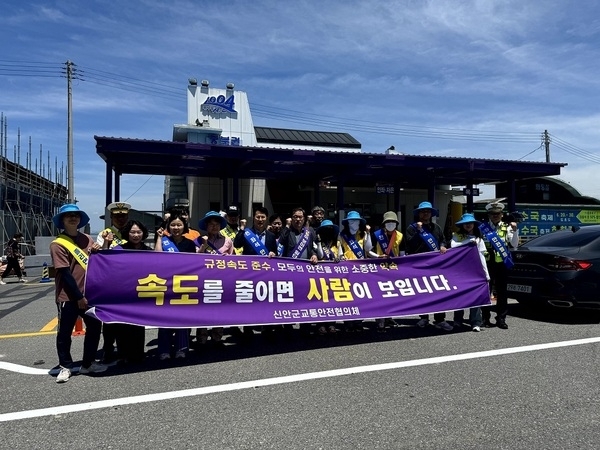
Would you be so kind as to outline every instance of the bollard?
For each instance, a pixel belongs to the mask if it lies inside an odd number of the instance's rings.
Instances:
[[[46,262],[44,262],[43,265],[42,273],[42,277],[40,281],[40,283],[46,283],[51,281],[49,275],[49,270],[48,266]]]

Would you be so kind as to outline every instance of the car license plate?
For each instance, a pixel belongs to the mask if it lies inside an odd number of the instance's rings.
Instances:
[[[507,287],[507,291],[517,292],[526,293],[531,293],[532,291],[532,287],[528,285],[508,284]]]

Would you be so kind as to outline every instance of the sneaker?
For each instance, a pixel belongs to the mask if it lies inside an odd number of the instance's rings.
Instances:
[[[442,321],[435,324],[435,327],[441,329],[445,331],[452,331],[453,329],[453,327],[446,321]]]
[[[20,282],[24,283],[28,281],[27,280],[23,278],[20,278],[19,281]]]
[[[328,332],[331,334],[333,334],[337,333],[337,330],[335,326],[334,325],[330,325],[328,328]]]
[[[421,328],[422,328],[426,327],[429,323],[429,320],[424,318],[418,321],[416,325]]]
[[[480,326],[473,326],[472,329],[473,332],[480,332],[481,330]]]
[[[64,383],[68,381],[71,376],[71,370],[67,368],[63,367],[61,367],[60,371],[56,378],[56,382],[59,383]]]
[[[186,354],[184,350],[178,350],[177,352],[176,350],[175,357],[177,359],[182,359],[186,358]]]
[[[169,353],[161,353],[159,357],[160,360],[162,361],[170,359],[171,357]]]
[[[485,320],[483,324],[484,327],[487,328],[493,328],[495,325],[489,320]]]
[[[106,371],[107,370],[107,366],[94,361],[91,365],[87,367],[81,366],[80,370],[79,371],[80,374],[84,374],[101,373]]]
[[[320,326],[318,329],[318,334],[321,335],[325,335],[327,334],[327,330],[325,326]]]
[[[0,280],[0,285],[6,285],[6,281],[5,283],[3,280]]]

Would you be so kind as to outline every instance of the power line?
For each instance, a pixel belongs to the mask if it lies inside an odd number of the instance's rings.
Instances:
[[[378,134],[416,138],[448,140],[528,143],[539,140],[539,133],[495,131],[491,130],[478,130],[427,126],[411,124],[391,124],[339,116],[325,115],[253,103],[252,110],[255,117],[308,126],[336,128],[368,134]],[[84,82],[135,93],[141,93],[170,100],[180,100],[185,97],[180,87],[89,67],[82,67],[74,65],[72,77]],[[56,77],[65,76],[64,64],[33,61],[0,60],[0,75],[8,75],[22,77]],[[551,134],[554,146],[570,154],[594,163],[600,163],[600,158]],[[520,158],[524,158],[541,148],[541,146]]]
[[[600,157],[579,148],[569,143],[558,138],[554,137],[552,141],[555,147],[560,149],[572,155],[593,163],[600,164]]]
[[[521,160],[530,155],[539,150],[543,147],[543,144],[539,144],[541,145],[537,147],[537,148],[523,156],[517,160]]]
[[[145,185],[149,182],[152,177],[153,179],[153,175],[151,175],[143,184],[128,197],[127,198],[125,201],[126,202],[130,199]]]

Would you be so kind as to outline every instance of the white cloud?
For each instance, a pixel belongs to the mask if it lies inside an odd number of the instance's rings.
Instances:
[[[25,8],[21,2],[7,0],[0,18],[0,39],[6,43],[0,62],[0,108],[9,118],[9,149],[16,143],[16,128],[20,126],[23,138],[32,135],[36,157],[40,146],[61,166],[66,158],[66,80],[60,77],[61,66],[68,58],[76,63],[83,79],[73,86],[76,197],[93,208],[104,203],[104,164],[95,152],[94,135],[159,139],[171,139],[173,124],[186,120],[185,89],[188,77],[207,78],[213,85],[231,81],[248,93],[251,104],[284,109],[297,121],[256,114],[254,120],[257,125],[347,131],[360,140],[365,151],[382,151],[391,145],[407,153],[506,158],[520,158],[538,148],[543,129],[584,152],[597,153],[600,57],[600,6],[588,1],[575,8],[557,0],[539,3],[514,0],[445,2],[435,1],[263,1],[203,2],[178,0],[171,2],[150,0],[115,3],[48,1]],[[596,165],[552,144],[552,159],[569,163],[563,176],[584,192],[594,192]],[[52,78],[34,78],[4,71],[3,60],[53,64]],[[132,198],[142,204],[160,207],[162,182],[152,182]],[[135,191],[144,179],[123,177],[122,197]],[[480,140],[446,140],[443,132],[488,135]],[[545,155],[540,149],[526,158],[541,161]],[[380,128],[371,133],[360,123],[378,124]],[[149,84],[134,86],[131,79],[144,80]],[[37,72],[41,66],[27,66],[27,73]]]

